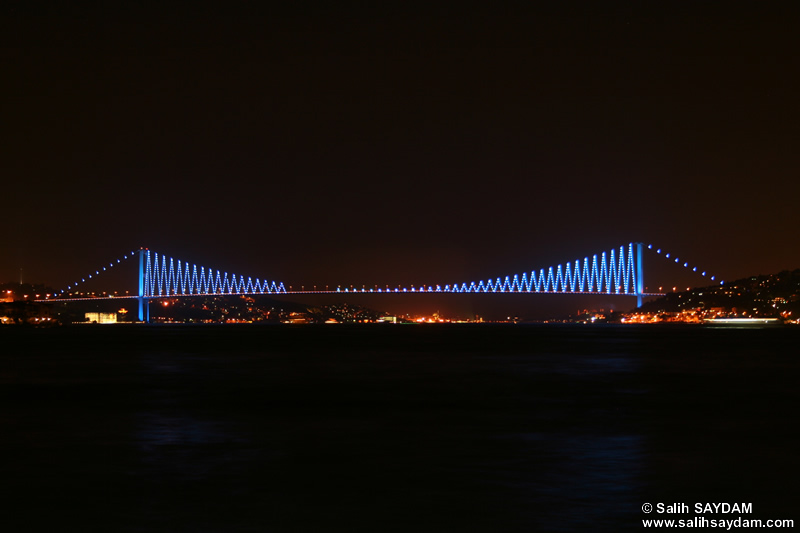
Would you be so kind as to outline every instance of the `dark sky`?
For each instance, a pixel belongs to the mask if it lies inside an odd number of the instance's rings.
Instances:
[[[274,278],[296,285],[451,283],[506,275],[574,260],[634,241],[653,242],[726,279],[799,267],[800,85],[796,12],[770,2],[702,7],[673,3],[636,9],[602,6],[510,9],[393,8],[335,3],[326,8],[188,3],[146,11],[109,3],[93,11],[74,10],[56,3],[0,7],[2,76],[0,280],[17,280],[23,267],[26,280],[61,286],[131,249],[145,246],[185,260],[246,275]]]

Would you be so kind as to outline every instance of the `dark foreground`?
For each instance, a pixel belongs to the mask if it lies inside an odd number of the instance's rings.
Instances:
[[[795,518],[800,442],[796,411],[800,401],[799,329],[715,330],[701,327],[389,326],[208,327],[85,326],[50,330],[0,329],[0,465],[2,522],[4,531],[232,531],[285,532],[640,531],[645,502],[752,502],[754,518]]]

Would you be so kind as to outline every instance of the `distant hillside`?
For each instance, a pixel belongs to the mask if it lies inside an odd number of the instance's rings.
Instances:
[[[669,312],[678,312],[690,309],[721,309],[731,314],[766,317],[797,317],[800,313],[800,268],[792,271],[783,271],[776,274],[755,276],[745,278],[719,285],[697,288],[687,291],[670,293],[663,297],[644,303],[640,310],[648,313]]]

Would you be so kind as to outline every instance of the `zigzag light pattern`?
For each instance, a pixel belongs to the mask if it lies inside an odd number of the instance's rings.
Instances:
[[[637,275],[634,256],[634,244],[630,242],[626,253],[624,245],[620,247],[618,253],[613,248],[608,254],[603,252],[598,260],[598,255],[593,255],[591,261],[587,258],[563,265],[537,271],[498,278],[485,281],[439,286],[427,288],[432,292],[473,293],[504,292],[546,293],[593,293],[616,294],[635,294]]]
[[[535,271],[483,281],[448,285],[427,285],[380,289],[336,289],[336,292],[379,292],[496,293],[574,293],[636,295],[637,282],[643,273],[637,270],[636,249],[639,244],[631,243],[616,250],[569,263]],[[140,276],[141,281],[140,298],[218,294],[263,294],[288,293],[283,283],[249,278],[194,265],[145,249],[140,249],[139,253],[143,254]],[[137,254],[133,251],[97,270],[94,274],[81,278],[60,292],[59,298],[65,298],[73,289]],[[680,259],[649,244],[646,248],[665,258],[680,264]],[[708,273],[692,266],[691,270],[705,277]],[[683,268],[690,268],[689,262],[683,262]],[[709,274],[710,279],[715,282],[716,276]]]
[[[144,258],[144,297],[156,297],[178,295],[231,294],[264,294],[285,293],[284,283],[280,282],[247,278],[228,273],[183,262],[149,250],[143,250]]]

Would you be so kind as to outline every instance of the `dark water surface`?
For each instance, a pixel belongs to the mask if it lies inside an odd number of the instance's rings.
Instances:
[[[796,518],[800,439],[797,415],[800,329],[713,329],[701,327],[527,326],[456,325],[444,326],[271,326],[165,327],[128,325],[71,327],[50,330],[0,329],[0,427],[2,524],[5,531],[234,531],[295,532],[640,531],[643,502],[751,502],[757,518]]]

